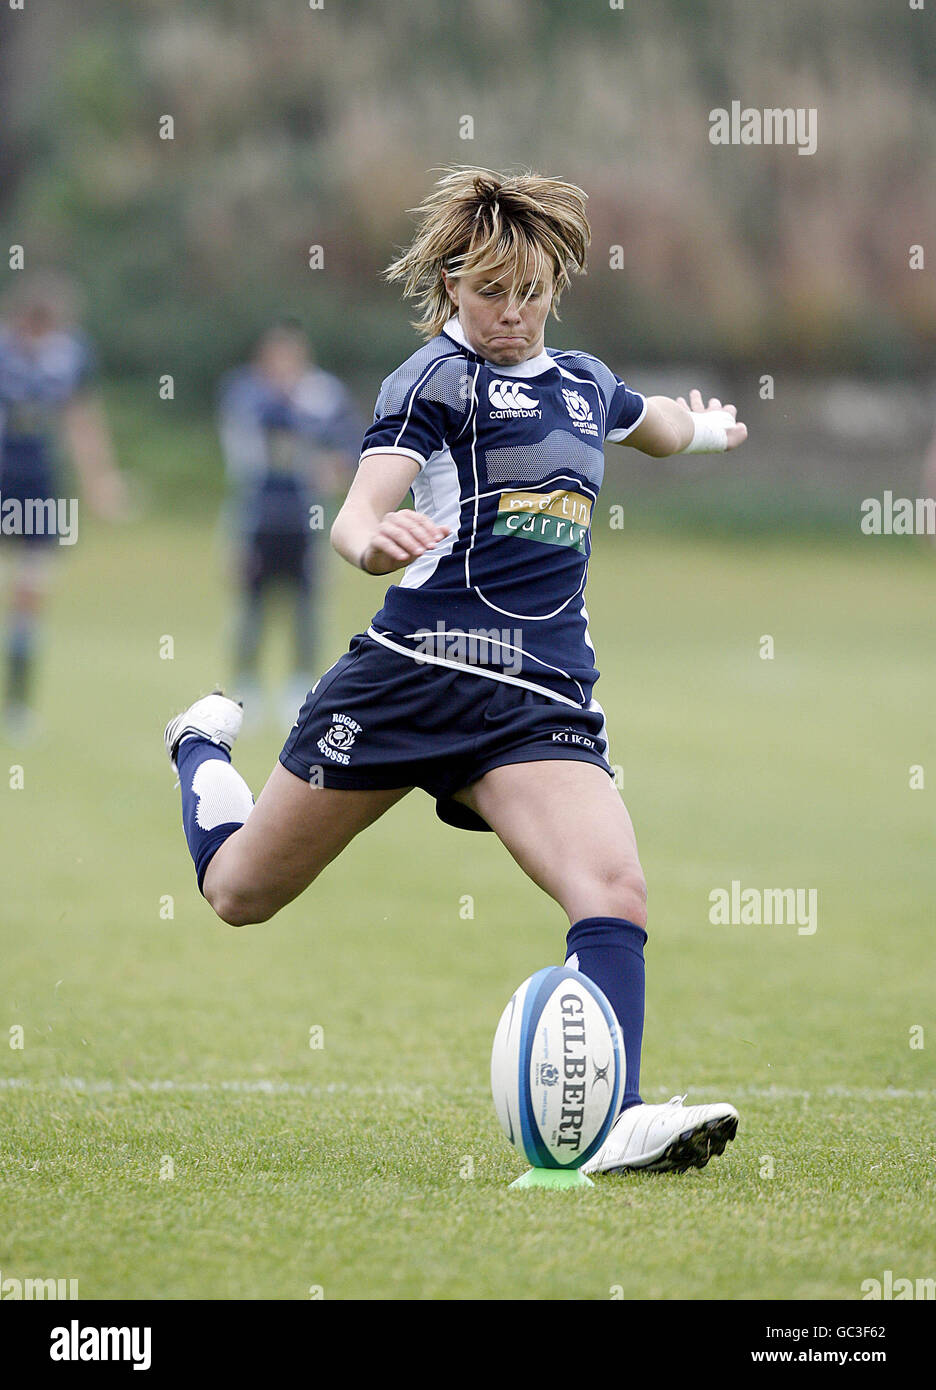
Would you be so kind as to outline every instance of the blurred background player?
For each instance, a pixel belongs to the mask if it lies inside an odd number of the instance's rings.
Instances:
[[[219,404],[220,434],[232,493],[226,512],[227,528],[235,543],[234,563],[239,592],[234,644],[234,693],[245,705],[245,720],[257,725],[263,717],[263,696],[259,672],[259,657],[271,589],[286,589],[291,600],[293,620],[293,667],[282,691],[280,714],[292,721],[312,682],[318,626],[318,581],[322,560],[326,500],[345,488],[356,464],[364,426],[343,383],[313,362],[306,333],[298,319],[284,318],[271,324],[261,335],[252,362],[227,374],[221,384]]]
[[[0,319],[0,503],[18,504],[6,507],[0,529],[0,573],[8,592],[4,639],[3,727],[13,739],[29,734],[35,723],[31,704],[39,622],[48,592],[53,555],[60,549],[56,531],[17,532],[13,517],[31,504],[65,497],[59,457],[59,440],[76,469],[83,498],[95,513],[111,520],[121,519],[128,511],[124,481],[115,464],[111,438],[100,401],[93,392],[94,354],[88,340],[76,325],[76,294],[66,278],[52,273],[22,275],[7,296]]]

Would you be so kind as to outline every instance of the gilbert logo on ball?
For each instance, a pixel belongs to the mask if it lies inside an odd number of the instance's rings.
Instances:
[[[498,1120],[508,1138],[535,1169],[577,1169],[601,1147],[618,1113],[625,1072],[624,1048],[616,1019],[605,994],[588,978],[570,967],[548,967],[531,976],[516,991],[504,1011],[495,1034],[491,1064],[491,1085]]]

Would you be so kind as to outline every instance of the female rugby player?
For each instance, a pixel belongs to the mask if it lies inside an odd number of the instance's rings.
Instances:
[[[169,723],[164,739],[182,790],[183,822],[200,889],[221,919],[235,926],[265,921],[305,889],[358,833],[417,786],[434,796],[440,818],[460,827],[494,831],[524,871],[563,908],[569,919],[566,959],[603,989],[619,1019],[627,1057],[622,1113],[586,1172],[701,1167],[734,1136],[739,1118],[731,1105],[642,1104],[639,1093],[647,894],[630,817],[611,779],[603,712],[591,694],[597,675],[584,598],[593,510],[602,478],[605,440],[657,457],[734,448],[747,437],[733,405],[639,394],[588,353],[545,348],[544,328],[573,272],[583,271],[590,232],[580,188],[532,173],[507,177],[482,169],[451,169],[419,207],[416,239],[386,272],[421,307],[424,345],[384,380],[353,484],[332,529],[332,544],[347,561],[376,576],[405,569],[370,626],[310,691],[257,805],[229,760],[243,712],[220,694],[208,695]],[[414,508],[399,510],[408,491]]]

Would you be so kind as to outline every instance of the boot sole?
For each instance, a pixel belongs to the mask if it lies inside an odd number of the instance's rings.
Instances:
[[[684,1131],[668,1144],[658,1156],[645,1163],[635,1164],[625,1164],[601,1170],[610,1173],[621,1173],[633,1171],[648,1172],[684,1172],[691,1168],[704,1168],[711,1158],[721,1155],[729,1142],[735,1138],[738,1126],[738,1116],[727,1116],[706,1121],[703,1125]]]

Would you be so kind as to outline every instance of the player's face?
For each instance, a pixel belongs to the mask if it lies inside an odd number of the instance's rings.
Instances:
[[[284,390],[292,390],[309,366],[309,354],[304,340],[297,335],[271,333],[262,343],[258,356],[258,361],[261,371],[272,385]]]
[[[24,342],[39,342],[47,335],[56,331],[59,326],[58,317],[53,307],[44,303],[37,303],[24,308],[14,320],[14,332]]]
[[[525,279],[516,298],[511,300],[509,293],[511,274],[506,269],[502,277],[492,279],[489,274],[464,276],[455,280],[443,272],[448,295],[457,309],[461,326],[470,344],[485,359],[504,366],[514,365],[536,356],[544,350],[544,330],[552,299],[553,275],[551,270],[540,280]]]

